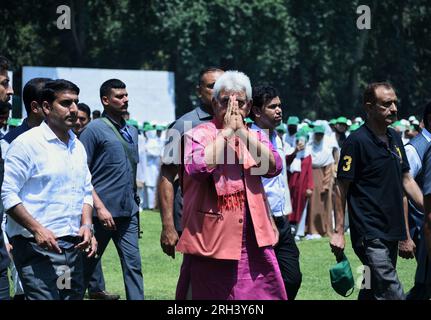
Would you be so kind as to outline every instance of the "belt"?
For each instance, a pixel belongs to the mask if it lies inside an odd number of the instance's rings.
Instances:
[[[287,221],[287,216],[283,216],[285,215],[281,216],[276,216],[278,217],[273,216],[274,220],[274,221],[279,222]]]
[[[76,236],[65,236],[57,238],[57,241],[62,241],[77,244],[81,242],[82,241],[80,237]],[[28,241],[28,242],[37,243],[34,237],[28,237],[28,238],[21,235],[17,235],[12,237],[13,240]]]

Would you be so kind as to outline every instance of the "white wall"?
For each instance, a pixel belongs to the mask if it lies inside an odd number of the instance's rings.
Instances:
[[[126,85],[129,96],[129,112],[132,118],[141,121],[152,121],[160,123],[169,123],[175,120],[175,108],[174,73],[163,71],[153,71],[109,69],[77,68],[30,67],[24,66],[22,74],[22,82],[24,87],[26,82],[35,77],[46,77],[56,79],[65,79],[73,82],[80,88],[79,101],[88,104],[92,111],[96,109],[103,111],[99,96],[99,90],[102,83],[108,79],[115,78],[122,80]],[[24,118],[26,115],[24,105],[22,107]]]
[[[13,86],[13,72],[12,71],[8,71],[8,75],[10,80],[10,86],[14,87]]]

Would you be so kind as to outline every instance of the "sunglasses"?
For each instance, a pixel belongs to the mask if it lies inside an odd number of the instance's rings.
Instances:
[[[213,89],[215,84],[215,82],[212,83],[208,84],[207,84],[204,86],[208,89]]]
[[[229,103],[229,97],[225,97],[227,98],[224,98],[220,100],[219,101],[220,104],[225,108],[227,108]],[[241,108],[245,105],[246,105],[246,101],[241,100],[237,100],[238,104],[238,107]]]

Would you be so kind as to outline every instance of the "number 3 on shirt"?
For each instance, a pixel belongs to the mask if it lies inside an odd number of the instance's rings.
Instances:
[[[343,171],[349,171],[351,167],[352,159],[352,157],[347,155],[343,157],[344,162],[345,160],[345,165],[342,167]]]

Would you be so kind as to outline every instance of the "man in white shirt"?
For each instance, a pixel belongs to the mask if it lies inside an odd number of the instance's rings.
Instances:
[[[46,122],[22,134],[12,142],[5,157],[5,171],[2,189],[2,198],[6,213],[9,215],[6,226],[6,232],[10,241],[15,264],[22,282],[26,298],[30,300],[60,300],[82,299],[84,294],[83,271],[83,256],[81,251],[87,252],[89,257],[95,254],[96,246],[91,244],[92,232],[92,193],[91,176],[87,164],[87,159],[84,147],[72,131],[77,118],[77,108],[79,89],[76,85],[66,80],[55,80],[47,83],[42,93],[42,108],[46,118]]]
[[[44,115],[42,109],[42,92],[46,83],[52,79],[46,78],[33,78],[26,83],[22,92],[22,97],[27,114],[27,118],[23,120],[22,124],[10,131],[0,140],[1,150],[1,154],[5,156],[10,145],[17,137],[34,127],[38,126],[44,121]],[[25,297],[21,282],[19,278],[18,273],[13,262],[13,257],[10,256],[11,260],[9,267],[14,289],[14,300],[24,300]],[[3,236],[6,247],[9,255],[11,249],[7,235],[4,232]],[[4,231],[5,229],[7,215],[3,215],[2,230]]]
[[[0,55],[0,104],[7,105],[5,112],[0,112],[0,126],[1,128],[6,121],[9,116],[9,105],[7,104],[14,92],[10,84],[10,80],[8,74],[8,69],[10,68],[8,59]],[[7,267],[9,264],[9,259],[4,242],[3,235],[0,228],[0,300],[9,300],[9,283],[7,275]],[[4,165],[2,157],[1,148],[0,151],[0,187],[2,182],[4,169]],[[1,200],[0,203],[0,225],[3,218],[3,208]],[[3,138],[3,134],[0,131],[0,139]]]
[[[266,178],[262,177],[262,183],[264,187],[267,201],[269,206],[279,234],[279,240],[274,249],[283,279],[287,295],[289,300],[294,300],[300,287],[302,280],[302,275],[300,271],[299,258],[299,251],[296,245],[287,217],[292,211],[290,195],[287,182],[286,165],[286,157],[281,145],[281,141],[278,137],[275,128],[282,122],[282,110],[281,103],[278,92],[275,88],[268,86],[258,86],[253,88],[253,105],[249,116],[255,123],[251,125],[251,130],[260,131],[264,134],[269,134],[269,139],[283,160],[283,170],[281,174],[272,178]]]

